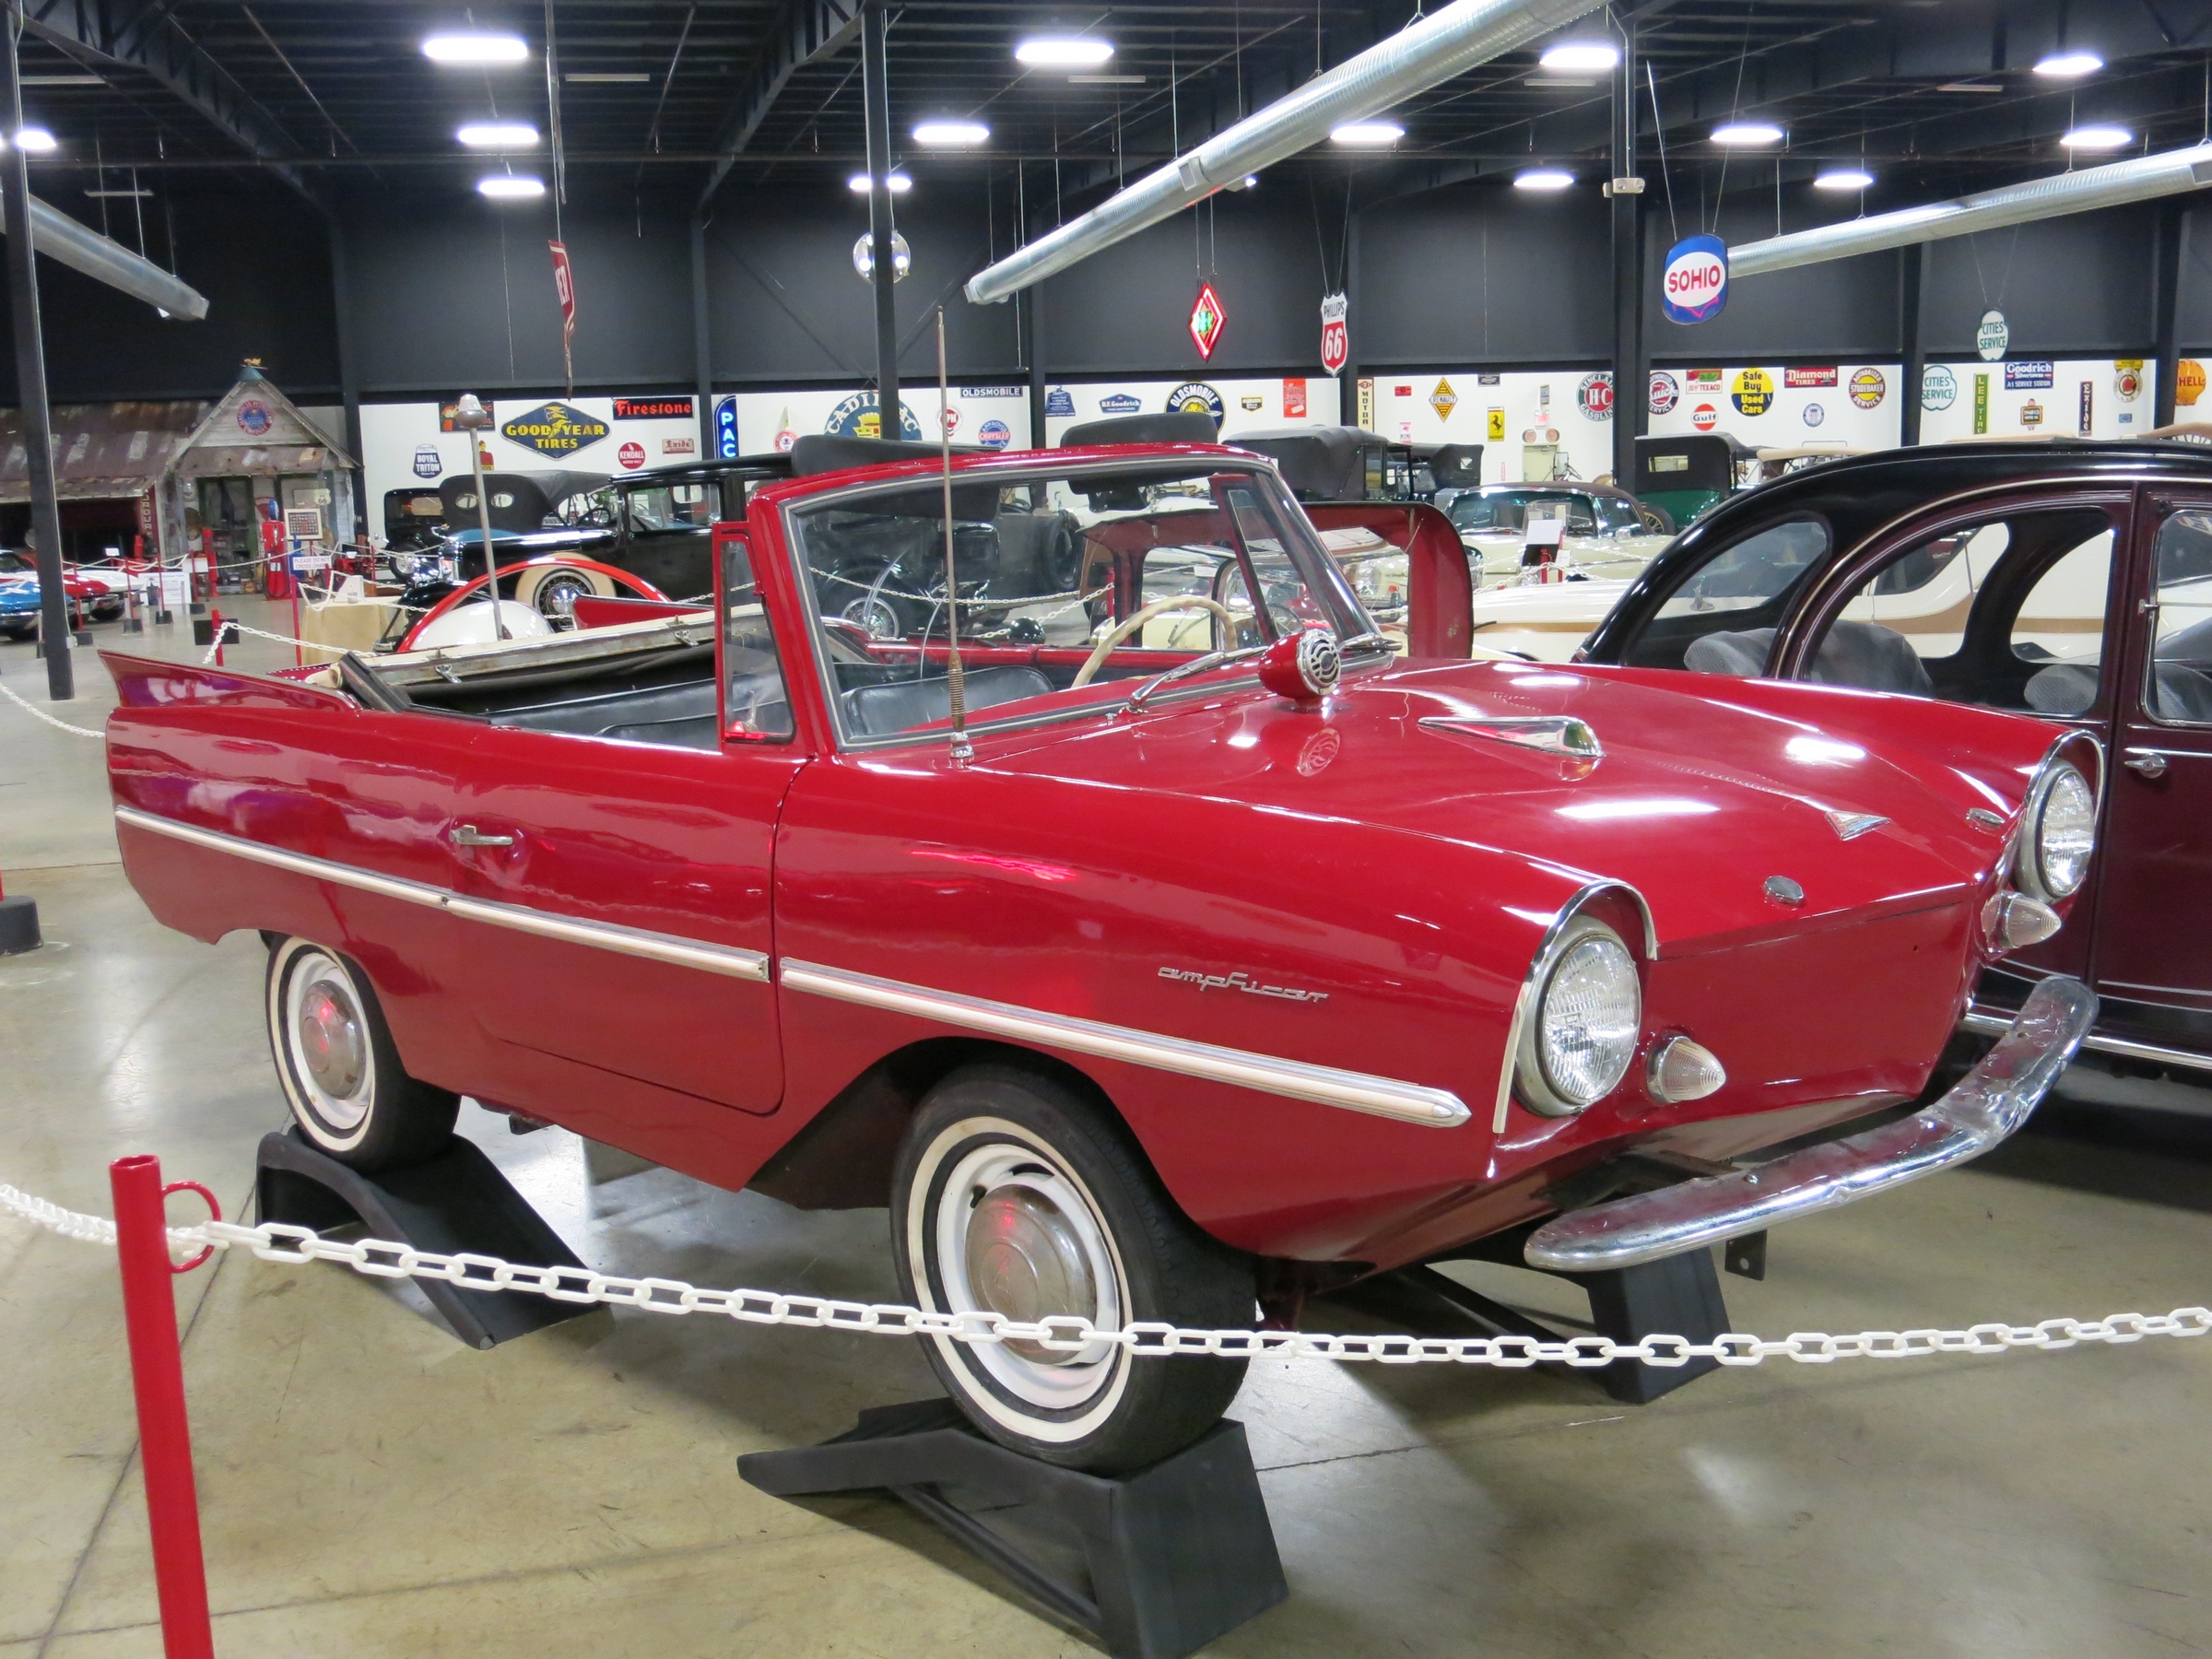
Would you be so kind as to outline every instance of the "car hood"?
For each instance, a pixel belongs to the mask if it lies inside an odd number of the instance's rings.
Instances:
[[[1560,667],[1518,662],[1404,665],[1353,674],[1320,711],[1301,711],[1244,685],[1131,720],[1007,735],[978,757],[982,764],[1113,789],[1193,794],[1343,827],[1343,879],[1386,883],[1396,860],[1423,858],[1413,841],[1515,855],[1579,880],[1625,881],[1644,896],[1663,953],[1680,954],[1799,931],[1823,916],[1844,919],[1955,902],[1990,879],[2002,856],[2004,837],[1969,823],[1968,808],[1998,805],[2010,816],[2050,735],[2026,722],[1962,710],[1982,749],[2021,783],[2010,799],[1904,735],[1929,716],[1926,702],[1827,688],[1763,688],[1759,697],[1736,697],[1730,680],[1705,695],[1670,687],[1687,677],[1608,668]],[[1604,751],[1594,763],[1503,740],[1494,728],[1441,729],[1424,721],[1570,715],[1586,724]],[[1765,891],[1771,876],[1803,888],[1803,902],[1783,906]]]

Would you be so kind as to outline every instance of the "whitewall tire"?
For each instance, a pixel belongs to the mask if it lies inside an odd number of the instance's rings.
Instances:
[[[1080,1314],[1103,1330],[1147,1320],[1204,1328],[1250,1328],[1255,1312],[1252,1260],[1205,1235],[1176,1208],[1124,1126],[1100,1106],[1046,1077],[1005,1065],[978,1065],[952,1075],[932,1091],[912,1122],[897,1159],[892,1197],[893,1244],[904,1287],[925,1311],[998,1312],[1022,1322],[1054,1314]],[[1103,1471],[1137,1469],[1183,1448],[1213,1424],[1238,1392],[1245,1362],[1209,1357],[1134,1357],[1116,1344],[1097,1344],[1070,1354],[1020,1343],[972,1343],[926,1336],[924,1347],[941,1381],[974,1423],[995,1441],[1054,1464]]]
[[[457,1113],[458,1096],[412,1078],[404,1069],[372,989],[360,971],[337,952],[300,937],[286,937],[272,946],[266,980],[265,1005],[273,1057],[293,1118],[309,1142],[331,1157],[364,1171],[397,1167],[433,1156],[449,1140]]]

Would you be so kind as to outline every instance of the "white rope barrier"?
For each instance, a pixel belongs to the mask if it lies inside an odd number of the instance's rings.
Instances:
[[[715,1313],[749,1324],[829,1329],[876,1335],[942,1336],[969,1343],[1026,1342],[1070,1354],[1100,1343],[1123,1347],[1135,1355],[1309,1359],[1389,1364],[1449,1363],[1524,1370],[1544,1362],[1592,1369],[1627,1359],[1665,1368],[1708,1357],[1726,1366],[1755,1366],[1772,1357],[1814,1365],[1857,1358],[1886,1359],[1956,1354],[1996,1355],[2020,1348],[2054,1351],[2086,1344],[2128,1345],[2150,1336],[2195,1337],[2212,1334],[2212,1308],[2184,1306],[2166,1314],[2114,1313],[2094,1321],[2058,1316],[2024,1326],[1995,1321],[1956,1329],[1794,1334],[1782,1340],[1730,1332],[1705,1343],[1659,1334],[1629,1345],[1594,1335],[1550,1341],[1521,1336],[1453,1338],[1181,1328],[1153,1321],[1106,1331],[1074,1314],[1022,1323],[991,1312],[947,1313],[788,1292],[702,1288],[674,1279],[606,1275],[578,1267],[538,1267],[468,1253],[441,1253],[383,1241],[329,1241],[303,1226],[215,1222],[168,1230],[174,1250],[243,1247],[264,1261],[336,1261],[370,1277],[434,1278],[477,1291],[522,1291],[565,1302],[629,1307],[663,1314]],[[112,1246],[115,1226],[102,1218],[67,1210],[0,1182],[0,1209],[69,1238]]]
[[[104,740],[104,735],[101,731],[82,727],[65,722],[28,701],[11,688],[0,684],[0,694],[34,717],[47,724],[66,733],[96,740]]]

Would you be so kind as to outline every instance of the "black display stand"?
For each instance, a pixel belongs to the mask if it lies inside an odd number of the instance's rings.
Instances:
[[[42,940],[36,901],[27,895],[0,897],[0,956],[18,954],[41,948]]]
[[[477,1146],[457,1135],[436,1159],[369,1178],[315,1149],[294,1129],[265,1135],[257,1152],[258,1219],[326,1230],[359,1221],[372,1237],[441,1253],[473,1253],[535,1266],[584,1267],[577,1257]],[[414,1281],[459,1339],[481,1349],[594,1311],[593,1305],[561,1301],[526,1291],[471,1291],[434,1277]]]
[[[1111,1478],[1052,1465],[998,1445],[975,1432],[950,1400],[932,1400],[865,1410],[854,1430],[820,1446],[747,1454],[737,1459],[741,1477],[764,1491],[786,1498],[883,1488],[957,1538],[1045,1606],[1099,1637],[1115,1659],[1182,1659],[1287,1597],[1288,1587],[1241,1424],[1224,1418],[1190,1448],[1135,1475]],[[980,1493],[986,1503],[1012,1504],[1077,1536],[1089,1579],[1055,1572],[942,1493],[947,1485]]]

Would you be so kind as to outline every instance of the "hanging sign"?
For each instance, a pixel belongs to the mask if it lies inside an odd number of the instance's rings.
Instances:
[[[1577,394],[1578,407],[1583,417],[1594,421],[1606,421],[1613,418],[1614,383],[1611,371],[1599,371],[1583,377],[1578,383]]]
[[[573,393],[572,341],[576,314],[576,300],[572,271],[565,242],[550,240],[549,244],[555,285],[562,317],[562,337],[565,372],[570,390]]]
[[[1983,360],[1995,361],[2004,359],[2009,345],[2009,331],[2007,323],[2001,311],[1991,309],[1983,313],[1977,326],[1976,344],[1979,357]]]
[[[1339,292],[1324,297],[1321,304],[1321,362],[1325,371],[1332,374],[1341,371],[1348,360],[1348,303],[1346,294]]]
[[[1719,314],[1725,306],[1728,279],[1726,246],[1716,235],[1697,235],[1679,241],[1668,253],[1662,276],[1663,312],[1669,321],[1684,324],[1702,323]]]
[[[1652,415],[1664,415],[1672,411],[1679,402],[1680,391],[1679,382],[1672,373],[1663,371],[1655,371],[1651,373],[1649,391],[1649,410]]]
[[[1226,315],[1219,298],[1209,282],[1202,282],[1188,320],[1189,332],[1203,359],[1210,360],[1225,326]]]
[[[608,423],[558,400],[533,409],[502,424],[500,429],[504,438],[547,455],[568,454],[606,438],[610,429]]]

